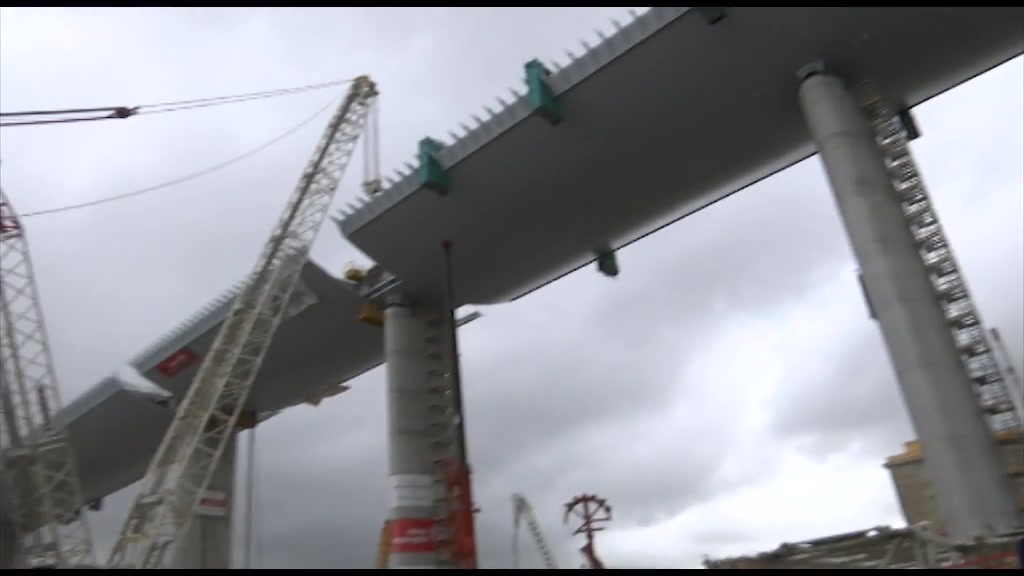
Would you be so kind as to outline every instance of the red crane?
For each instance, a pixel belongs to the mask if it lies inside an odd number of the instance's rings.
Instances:
[[[603,562],[598,558],[594,546],[594,533],[605,529],[600,525],[612,520],[612,512],[610,506],[605,499],[592,494],[582,494],[574,498],[565,504],[565,515],[564,522],[568,523],[571,516],[575,515],[580,521],[580,526],[574,530],[573,534],[583,534],[586,538],[586,543],[580,550],[590,565],[590,569],[605,569]]]

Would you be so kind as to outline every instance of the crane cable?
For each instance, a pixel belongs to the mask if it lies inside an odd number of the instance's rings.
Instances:
[[[306,126],[334,105],[339,100],[335,98],[319,109],[313,114],[283,133],[244,153],[199,171],[195,172],[155,185],[90,201],[65,205],[53,208],[26,212],[20,215],[21,219],[90,207],[144,195],[153,192],[161,190],[208,175],[237,163],[269,148]]]
[[[119,119],[126,119],[137,115],[158,114],[215,106],[240,103],[255,100],[285,96],[350,84],[354,79],[339,79],[331,81],[296,87],[270,90],[231,95],[148,104],[130,107],[124,106],[97,107],[53,110],[38,110],[22,112],[0,112],[0,127],[9,127],[54,124]],[[46,116],[84,115],[91,114],[83,117],[59,118],[36,120],[1,120],[7,118],[16,118]]]

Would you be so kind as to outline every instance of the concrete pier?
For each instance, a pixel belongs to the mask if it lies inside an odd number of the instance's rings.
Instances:
[[[446,416],[448,409],[446,356],[443,351],[443,326],[431,326],[432,320],[422,311],[407,305],[391,305],[384,312],[384,354],[386,362],[388,413],[389,460],[392,497],[390,508],[391,540],[389,568],[446,568],[438,551],[436,527],[443,491],[440,476],[439,461],[450,448]]]
[[[818,72],[804,79],[799,91],[800,104],[829,181],[851,245],[862,270],[864,286],[877,319],[911,419],[925,454],[924,463],[949,538],[962,541],[982,533],[1008,531],[1018,524],[1013,492],[944,316],[895,193],[872,129],[856,99],[838,78]]]

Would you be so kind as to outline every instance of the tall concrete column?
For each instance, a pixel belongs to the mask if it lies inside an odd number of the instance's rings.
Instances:
[[[215,469],[211,480],[182,542],[178,544],[173,566],[180,569],[231,569],[232,547],[232,524],[233,498],[236,464],[236,452],[237,434],[232,434],[226,444],[219,463]]]
[[[850,242],[862,270],[865,288],[879,323],[908,410],[924,451],[924,464],[950,538],[966,539],[984,532],[1009,530],[1017,524],[1016,508],[1010,484],[943,315],[902,212],[872,130],[857,101],[840,80],[827,74],[815,74],[803,80],[799,93],[800,104],[829,179]]]
[[[384,311],[384,352],[387,382],[389,461],[392,497],[390,509],[391,529],[391,546],[388,568],[442,568],[435,540],[435,526],[441,492],[438,459],[444,448],[444,436],[437,427],[442,423],[445,398],[443,388],[444,371],[437,368],[437,332],[431,329],[422,313],[409,306],[393,305]]]

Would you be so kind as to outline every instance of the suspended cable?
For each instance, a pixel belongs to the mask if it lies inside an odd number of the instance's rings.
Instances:
[[[41,120],[0,120],[0,127],[8,127],[94,121],[101,120],[124,119],[138,115],[167,113],[199,108],[232,104],[291,95],[339,86],[352,82],[352,79],[340,79],[332,81],[296,87],[213,97],[166,102],[129,107],[121,106],[15,112],[0,112],[0,118],[13,118],[47,116],[58,116],[106,113],[105,115]]]
[[[116,107],[109,109],[88,109],[61,111],[38,111],[23,113],[2,113],[0,116],[28,116],[51,115],[63,113],[80,113],[98,111],[109,111],[108,115],[98,116],[92,116],[81,118],[63,118],[43,120],[0,121],[0,127],[5,126],[15,126],[38,125],[102,120],[119,119],[125,119],[138,114],[138,108]]]
[[[270,90],[240,94],[160,103],[143,105],[138,108],[144,109],[155,108],[165,108],[224,101],[246,100],[273,97],[329,88],[344,85],[353,82],[355,78],[348,78],[296,87]]]
[[[95,200],[25,213],[20,218],[26,218],[62,212],[95,206],[140,196],[161,190],[208,175],[237,163],[269,148],[306,126],[337,102],[336,98],[292,128],[255,148],[230,159],[202,170],[168,181],[152,186]]]
[[[70,109],[58,110],[36,111],[11,113],[5,112],[0,112],[0,117],[19,116],[46,115],[71,114],[82,113],[107,112],[112,110],[117,107],[101,107],[97,108],[92,108]]]
[[[0,127],[14,127],[19,126],[42,125],[55,124],[72,123],[114,119],[109,116],[100,116],[96,117],[76,118],[41,120],[21,121],[11,122],[0,122]]]

